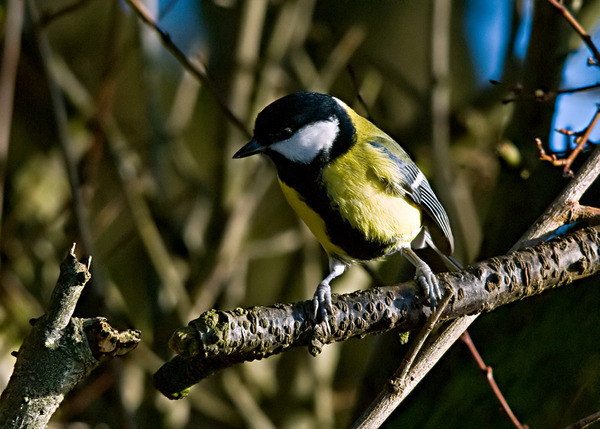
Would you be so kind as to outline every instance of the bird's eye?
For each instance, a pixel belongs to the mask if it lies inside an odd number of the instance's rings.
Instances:
[[[277,134],[277,136],[279,140],[283,140],[287,139],[291,137],[293,133],[292,129],[288,127],[286,127]]]

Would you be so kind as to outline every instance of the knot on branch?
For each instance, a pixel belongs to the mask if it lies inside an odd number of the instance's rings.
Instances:
[[[141,340],[141,331],[132,329],[123,331],[119,331],[110,326],[104,318],[97,318],[84,320],[84,328],[88,342],[94,356],[99,360],[104,360],[118,356],[124,355],[135,349]]]

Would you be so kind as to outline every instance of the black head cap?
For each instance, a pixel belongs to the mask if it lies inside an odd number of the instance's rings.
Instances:
[[[341,107],[332,96],[311,92],[301,92],[285,96],[275,101],[263,109],[259,114],[255,122],[254,139],[262,144],[267,145],[288,138],[298,130],[306,125],[319,120],[326,120],[340,115]]]

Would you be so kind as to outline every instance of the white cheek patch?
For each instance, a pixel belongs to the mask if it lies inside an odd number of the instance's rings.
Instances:
[[[270,149],[279,153],[291,161],[307,164],[314,160],[320,152],[329,152],[339,132],[339,121],[332,117],[330,120],[320,121],[307,125],[299,130],[289,139],[278,142],[271,145]]]

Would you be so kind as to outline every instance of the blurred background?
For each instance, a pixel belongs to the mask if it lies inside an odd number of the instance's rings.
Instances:
[[[233,153],[247,141],[256,114],[268,103],[287,93],[306,89],[329,93],[341,98],[402,143],[427,175],[450,216],[457,243],[456,257],[464,264],[506,252],[567,183],[560,169],[537,160],[536,138],[558,151],[568,150],[573,141],[553,129],[583,130],[596,112],[599,90],[562,94],[559,90],[598,83],[598,68],[586,65],[591,52],[547,1],[409,0],[402,1],[228,0],[149,0],[143,6],[192,62],[209,77],[204,85],[185,71],[152,30],[132,12],[131,3],[108,0],[4,0],[0,2],[1,63],[0,90],[0,387],[7,383],[15,361],[11,354],[29,331],[28,319],[41,315],[58,275],[59,265],[75,241],[79,258],[92,257],[92,277],[78,305],[78,317],[105,316],[116,329],[140,328],[143,342],[132,354],[102,366],[67,397],[52,421],[55,428],[316,428],[345,427],[370,403],[405,353],[397,334],[385,334],[329,346],[315,359],[304,349],[227,369],[195,386],[184,401],[168,401],[152,388],[152,375],[172,354],[166,344],[172,332],[204,311],[310,299],[326,267],[326,256],[283,199],[271,165],[264,159],[231,160]],[[532,427],[562,427],[597,411],[600,400],[600,293],[593,278],[484,314],[469,331],[518,418]],[[512,427],[465,347],[458,342],[390,418],[385,426],[411,428],[470,427],[506,428]],[[600,1],[564,1],[595,40],[600,14]],[[412,278],[412,268],[399,256],[372,265],[389,284]],[[336,293],[370,287],[370,278],[358,265],[332,284]],[[592,188],[581,202],[598,207],[598,189]],[[230,112],[244,125],[236,127]]]

